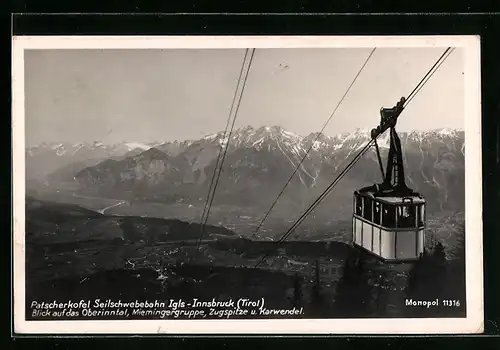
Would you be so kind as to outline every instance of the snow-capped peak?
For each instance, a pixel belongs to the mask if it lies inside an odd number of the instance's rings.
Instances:
[[[438,129],[421,131],[413,131],[408,134],[417,139],[422,139],[430,135],[435,135],[448,138],[449,137],[453,137],[457,136],[457,133],[462,132],[464,131],[459,129],[443,128]]]
[[[282,134],[288,137],[297,138],[301,138],[300,136],[292,132],[287,131],[283,129],[282,131],[281,129]]]
[[[62,143],[57,143],[59,144],[53,144],[51,147],[51,149],[56,150],[60,148],[63,148],[64,147]]]
[[[338,134],[333,138],[342,143],[349,142],[356,142],[363,141],[370,138],[370,131],[366,129],[356,129],[355,131],[351,132],[345,132]]]
[[[205,140],[213,140],[219,136],[219,133],[214,133],[207,135],[204,137],[202,138]]]
[[[283,127],[276,125],[272,126],[265,126],[260,128],[255,131],[255,133],[259,135],[260,137],[265,136],[275,137],[287,139],[302,139],[302,137],[301,136],[289,131],[284,129]]]
[[[131,142],[129,143],[125,143],[125,146],[129,148],[129,150],[140,149],[144,150],[148,150],[153,147],[151,146],[143,143]]]
[[[438,130],[437,129],[437,133],[442,136],[452,136],[454,135],[456,131],[452,129],[448,128],[443,128]]]

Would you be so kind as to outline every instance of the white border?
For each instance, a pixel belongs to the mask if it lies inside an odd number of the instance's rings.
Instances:
[[[12,57],[13,111],[12,123],[13,141],[13,213],[14,237],[13,242],[14,292],[14,329],[15,333],[50,334],[114,333],[150,334],[155,333],[183,334],[407,334],[482,333],[484,328],[483,304],[482,189],[480,61],[480,38],[476,36],[325,36],[318,37],[296,36],[280,37],[276,36],[244,37],[214,36],[182,36],[162,37],[132,36],[110,37],[103,36],[29,37],[13,37]],[[375,47],[459,47],[463,49],[464,57],[465,92],[464,97],[465,108],[466,230],[466,298],[467,318],[429,319],[364,319],[300,320],[192,320],[86,321],[25,321],[25,251],[24,246],[25,212],[24,71],[24,49],[120,49],[223,48],[370,48]]]

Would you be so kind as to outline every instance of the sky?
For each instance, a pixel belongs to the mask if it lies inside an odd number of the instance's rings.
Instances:
[[[205,135],[224,130],[245,52],[244,49],[171,49],[88,50],[25,50],[25,72],[26,142],[29,147],[44,142],[84,142],[101,141],[105,143],[132,142],[160,142],[201,138]],[[320,131],[372,50],[367,48],[299,49],[257,49],[250,70],[235,127],[250,125],[254,127],[277,125],[303,136]],[[446,48],[377,48],[323,133],[329,135],[376,127],[379,122],[380,107],[391,107],[403,96],[408,95],[441,55]],[[464,66],[462,49],[456,49],[411,102],[399,120],[397,130],[404,131],[450,128],[464,129]]]

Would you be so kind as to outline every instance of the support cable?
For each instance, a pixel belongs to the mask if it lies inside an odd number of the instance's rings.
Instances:
[[[354,84],[368,62],[377,48],[373,48],[369,55],[360,69],[349,86],[339,102],[336,107],[330,115],[320,131],[316,136],[314,140],[309,148],[296,167],[280,192],[264,216],[255,230],[253,234],[254,236],[258,233],[262,226],[264,222],[267,218],[275,206],[294,176],[302,165],[312,149],[315,143],[321,135],[342,103]]]
[[[372,144],[374,140],[369,141],[336,178],[310,206],[295,222],[285,233],[279,240],[273,243],[277,245],[285,241],[302,222],[330,192],[333,188],[366,152]],[[256,269],[268,256],[271,252],[270,250],[255,266]]]
[[[223,165],[227,152],[229,145],[229,141],[231,137],[240,106],[242,98],[246,85],[249,73],[255,52],[255,49],[251,49],[250,59],[245,73],[245,77],[243,81],[241,90],[237,99],[236,109],[229,133],[228,135],[224,137],[224,144],[223,145],[224,151],[222,154],[220,165],[215,167],[214,175],[217,171],[213,187],[213,192],[207,208],[205,217],[201,228],[201,232],[197,246],[196,251],[198,252],[205,232],[207,223],[211,208],[219,181],[222,170]],[[242,70],[245,65],[246,59],[248,55],[249,49],[246,50],[245,58],[243,63]],[[231,112],[234,106],[235,99],[233,99],[233,103],[231,110]],[[241,75],[240,73],[239,82],[241,81]],[[238,92],[238,86],[236,90]]]
[[[449,56],[454,50],[456,48],[448,47],[445,51],[436,62],[422,79],[407,97],[405,102],[403,106],[404,109],[421,89],[440,67],[443,63]]]
[[[311,205],[294,223],[279,240],[275,242],[276,246],[286,240],[301,223],[330,192],[349,170],[353,167],[380,135],[371,139],[351,161],[326,189]],[[442,64],[453,50],[448,48],[413,90],[408,96],[409,97],[404,104],[408,105],[409,101],[414,98],[417,94]],[[255,265],[255,269],[268,257],[271,252],[269,252]]]
[[[210,200],[212,193],[214,183],[219,165],[220,159],[223,152],[223,147],[220,147],[217,155],[216,162],[209,187],[209,188],[205,202],[204,208],[199,225],[203,225],[203,224]],[[243,74],[244,68],[248,53],[248,48],[245,52],[245,54],[240,71],[236,87],[233,97],[231,106],[227,120],[223,135],[223,140],[227,139],[226,138],[227,130],[228,130],[231,118],[238,92],[238,90]]]

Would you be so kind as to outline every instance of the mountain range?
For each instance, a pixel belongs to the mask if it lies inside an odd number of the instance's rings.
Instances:
[[[226,152],[214,202],[221,205],[254,206],[268,206],[282,189],[303,157],[309,152],[303,163],[291,180],[279,205],[294,210],[315,198],[370,139],[370,130],[363,130],[331,136],[315,133],[305,136],[298,135],[278,126],[269,126],[257,128],[246,126],[233,131],[229,137],[222,132],[208,135],[198,140],[179,141],[160,143],[124,143],[112,145],[105,145],[99,142],[72,145],[48,143],[26,149],[27,178],[48,183],[55,187],[63,183],[71,183],[80,193],[96,196],[141,201],[178,202],[200,202],[205,201],[220,151]],[[464,131],[439,128],[438,130],[405,132],[398,133],[403,148],[407,185],[423,194],[428,201],[430,210],[464,210]],[[327,199],[327,203],[350,210],[353,190],[382,181],[374,147],[363,156]],[[387,132],[377,139],[384,163],[388,150],[389,133]],[[323,210],[329,211],[328,204]]]

